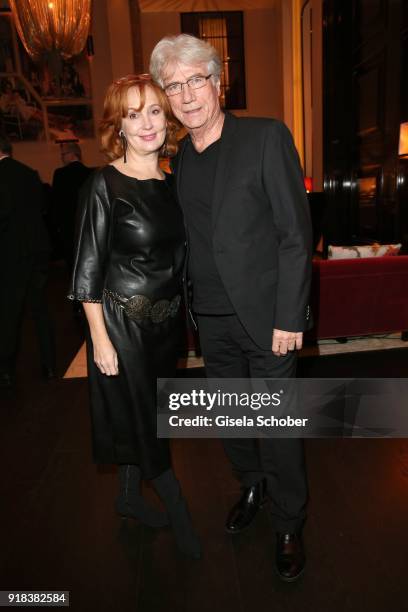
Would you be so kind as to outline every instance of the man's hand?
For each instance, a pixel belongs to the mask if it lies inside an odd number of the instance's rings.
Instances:
[[[272,351],[274,355],[279,356],[286,355],[288,351],[300,350],[302,348],[303,338],[303,332],[289,332],[277,329],[274,329],[272,339]]]

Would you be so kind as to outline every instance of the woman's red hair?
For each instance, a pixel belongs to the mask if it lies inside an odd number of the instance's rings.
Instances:
[[[102,145],[102,151],[111,161],[123,156],[124,152],[122,142],[119,134],[122,124],[122,118],[126,117],[128,112],[127,93],[130,88],[136,87],[140,95],[140,108],[135,110],[143,109],[146,96],[145,91],[148,86],[156,93],[160,106],[163,110],[167,121],[166,136],[165,141],[159,153],[163,156],[174,156],[177,151],[177,141],[176,136],[179,126],[172,113],[166,94],[152,79],[147,73],[138,75],[128,75],[113,82],[109,87],[105,96],[103,116],[100,122],[99,129]]]

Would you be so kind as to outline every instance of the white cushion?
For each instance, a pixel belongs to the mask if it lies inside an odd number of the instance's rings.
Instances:
[[[385,256],[398,255],[402,245],[400,244],[394,244],[382,245],[375,243],[371,245],[357,246],[338,246],[328,245],[328,259],[351,259],[356,258],[379,257]]]

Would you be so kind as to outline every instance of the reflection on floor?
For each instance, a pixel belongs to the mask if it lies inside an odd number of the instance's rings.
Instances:
[[[266,507],[248,531],[239,536],[230,537],[222,530],[227,511],[240,493],[218,440],[175,440],[172,445],[175,465],[204,545],[204,558],[196,563],[186,560],[177,553],[171,533],[167,528],[156,532],[131,521],[123,522],[113,513],[113,501],[118,486],[115,466],[94,466],[91,457],[86,378],[79,378],[46,383],[39,380],[31,328],[28,322],[25,326],[16,390],[0,395],[0,459],[2,467],[0,590],[70,590],[72,611],[169,612],[251,612],[262,609],[277,612],[385,612],[393,602],[394,609],[406,610],[408,478],[408,441],[403,439],[376,440],[353,439],[345,440],[319,439],[306,441],[310,490],[309,515],[305,531],[309,567],[300,582],[290,585],[280,583],[273,571],[274,539],[273,523]],[[393,350],[301,358],[300,376],[408,377],[408,350]],[[56,270],[50,287],[56,320],[61,377],[82,344],[82,331],[71,315],[70,306],[64,299],[64,281]],[[144,493],[159,504],[151,489],[147,486]]]

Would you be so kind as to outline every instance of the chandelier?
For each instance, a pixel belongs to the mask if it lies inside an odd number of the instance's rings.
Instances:
[[[26,50],[33,60],[37,61],[46,55],[58,53],[63,59],[68,59],[80,53],[85,47],[90,25],[91,0],[9,0],[19,36]]]

